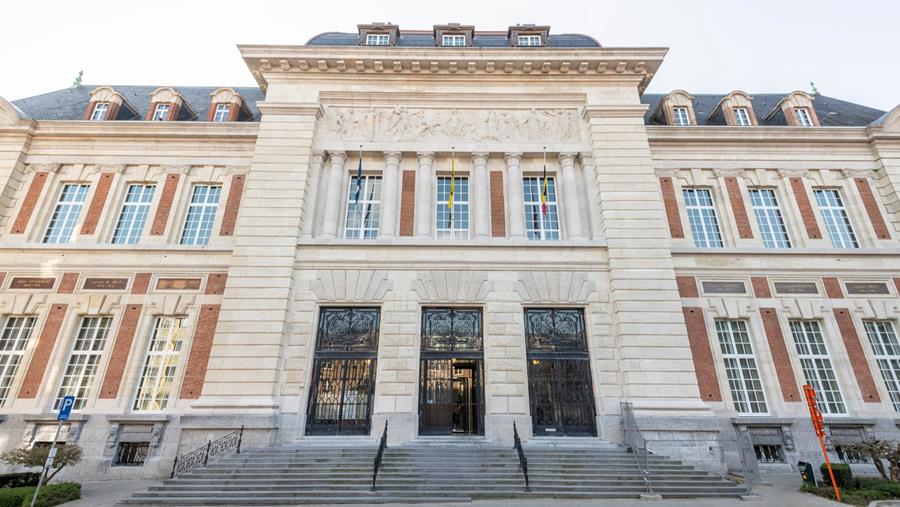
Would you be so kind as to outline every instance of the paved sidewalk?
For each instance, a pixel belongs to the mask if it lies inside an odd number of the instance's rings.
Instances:
[[[82,498],[77,501],[64,504],[67,507],[105,507],[114,505],[116,501],[128,497],[132,494],[139,491],[143,491],[153,485],[159,484],[161,480],[119,480],[111,481],[88,481],[82,482]]]

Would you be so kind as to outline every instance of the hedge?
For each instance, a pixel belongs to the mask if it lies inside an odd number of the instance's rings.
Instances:
[[[60,483],[42,486],[36,504],[39,507],[52,507],[67,502],[79,499],[81,496],[81,485],[77,483]],[[18,487],[16,488],[4,488],[0,489],[0,507],[28,507],[34,492],[34,487]]]
[[[0,488],[13,488],[30,486],[32,487],[37,485],[41,476],[41,472],[25,472],[19,473],[0,474]]]
[[[832,469],[835,481],[839,488],[845,488],[854,487],[854,481],[851,469],[849,464],[840,464],[831,464]],[[831,485],[830,475],[827,466],[823,463],[819,468],[824,480],[824,484]]]

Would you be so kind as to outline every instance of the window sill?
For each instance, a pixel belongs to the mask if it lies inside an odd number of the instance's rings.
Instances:
[[[298,246],[329,246],[364,247],[381,246],[414,247],[502,247],[569,248],[590,248],[607,247],[606,240],[537,240],[498,238],[458,240],[441,240],[429,238],[404,237],[391,239],[348,239],[318,238],[302,239],[298,241]]]
[[[673,254],[708,255],[777,255],[781,256],[798,255],[821,255],[834,256],[887,255],[900,255],[900,247],[842,249],[836,248],[793,248],[773,249],[762,247],[738,247],[706,248],[682,246],[674,246],[670,249]]]

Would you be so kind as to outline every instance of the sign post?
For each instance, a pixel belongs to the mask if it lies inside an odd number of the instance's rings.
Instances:
[[[33,495],[30,506],[34,507],[41,487],[45,477],[48,473],[54,462],[57,452],[57,443],[61,430],[63,422],[68,421],[71,412],[75,402],[75,396],[70,395],[63,398],[60,405],[57,420],[57,427],[54,438],[41,474]]]
[[[823,422],[823,417],[816,401],[816,396],[815,389],[811,386],[807,384],[803,386],[805,396],[808,406],[813,426],[820,443],[826,466],[828,470],[837,501],[841,503],[841,498],[838,486],[836,482],[827,452],[825,444],[825,434]]]

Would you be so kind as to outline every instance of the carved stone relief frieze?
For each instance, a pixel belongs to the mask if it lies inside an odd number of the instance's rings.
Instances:
[[[455,271],[433,270],[431,271],[420,271],[416,280],[412,282],[411,288],[417,294],[419,301],[430,302],[480,302],[485,300],[489,295],[492,289],[492,284],[488,280],[486,272],[476,271]]]

